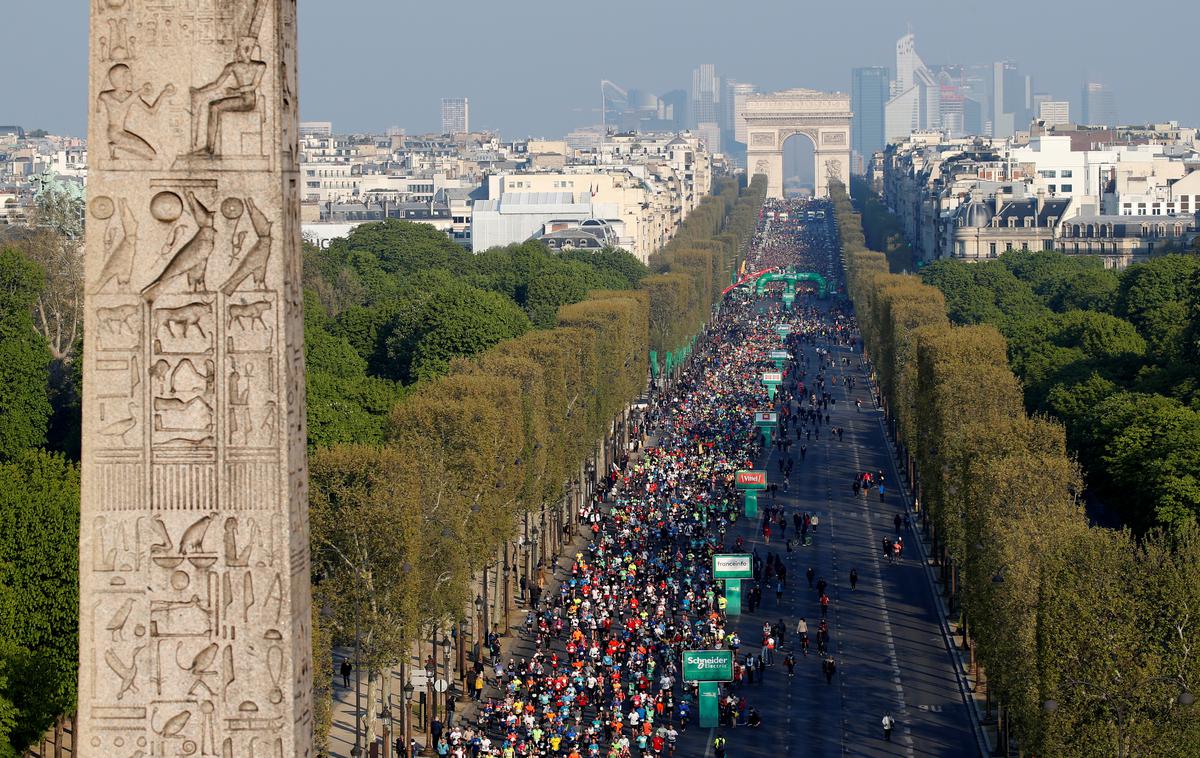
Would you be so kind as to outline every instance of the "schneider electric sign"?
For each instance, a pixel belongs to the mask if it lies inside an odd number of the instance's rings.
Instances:
[[[733,677],[733,669],[732,650],[693,650],[683,652],[683,680],[690,682],[718,682],[731,681]]]

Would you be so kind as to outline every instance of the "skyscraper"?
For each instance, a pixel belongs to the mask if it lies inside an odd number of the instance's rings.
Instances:
[[[1017,131],[1027,129],[1032,116],[1032,80],[1030,76],[1021,74],[1016,63],[1009,61],[1000,61],[993,64],[992,83],[993,125],[992,135],[996,137],[1010,137]]]
[[[698,68],[694,69],[690,93],[691,111],[691,124],[696,127],[704,123],[711,123],[718,124],[719,129],[720,115],[718,108],[720,101],[720,87],[714,64],[701,64]]]
[[[984,109],[981,102],[968,95],[964,95],[962,102],[963,133],[967,135],[984,135],[984,124],[983,117]]]
[[[887,67],[852,68],[851,97],[852,122],[851,129],[852,155],[851,160],[853,171],[862,173],[866,164],[875,152],[883,149],[886,144],[885,125],[885,108],[888,100],[890,72]]]
[[[940,129],[950,137],[985,134],[983,124],[991,102],[991,91],[992,68],[990,64],[984,66],[973,64],[943,64],[932,69],[940,90]]]
[[[454,134],[465,133],[469,131],[469,107],[468,98],[464,97],[457,98],[442,98],[441,103],[441,121],[443,134]]]
[[[911,32],[898,39],[896,45],[896,78],[890,90],[891,97],[886,104],[884,112],[885,140],[891,142],[908,137],[914,129],[940,129],[940,90],[932,75],[915,50],[915,37]]]
[[[1118,126],[1118,115],[1114,93],[1107,85],[1099,82],[1090,81],[1084,83],[1082,90],[1082,123],[1088,125],[1101,125],[1113,127]]]
[[[628,94],[623,88],[608,80],[601,80],[600,85],[602,100],[602,124],[609,130],[621,130],[630,110]]]
[[[744,145],[747,141],[745,125],[739,115],[744,109],[746,96],[755,92],[757,88],[753,84],[727,79],[725,104],[726,122],[724,126],[726,134],[724,138]]]
[[[663,105],[664,119],[672,123],[672,129],[679,130],[686,128],[688,121],[688,93],[681,89],[667,92],[660,97]]]
[[[940,113],[939,118],[940,130],[949,137],[960,137],[964,135],[964,107],[965,95],[957,80],[947,71],[942,70],[937,73],[936,78],[940,94],[939,99]]]

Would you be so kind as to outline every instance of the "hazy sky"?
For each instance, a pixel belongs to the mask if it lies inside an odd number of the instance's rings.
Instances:
[[[466,95],[471,99],[471,126],[499,128],[506,136],[557,136],[577,126],[598,122],[598,80],[608,78],[626,87],[662,92],[689,85],[691,69],[700,62],[715,62],[719,74],[773,89],[800,86],[847,91],[851,66],[893,64],[894,42],[911,22],[920,55],[929,64],[1014,59],[1035,78],[1035,88],[1072,101],[1074,116],[1082,80],[1091,75],[1113,86],[1122,121],[1176,120],[1200,124],[1194,30],[1200,18],[1195,0],[1134,4],[1112,0],[1019,0],[998,3],[973,0],[597,0],[458,0],[300,0],[300,66],[302,119],[333,121],[337,131],[380,130],[396,124],[412,133],[439,129],[440,97]],[[0,48],[7,66],[0,98],[0,122],[77,134],[85,132],[86,0],[0,0]]]

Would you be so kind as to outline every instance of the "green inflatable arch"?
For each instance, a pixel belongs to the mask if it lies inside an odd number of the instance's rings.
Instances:
[[[825,299],[828,294],[828,286],[824,277],[817,273],[811,272],[787,272],[785,273],[768,273],[761,276],[755,281],[755,294],[761,296],[764,292],[767,284],[775,282],[784,282],[785,286],[784,296],[786,300],[794,300],[796,284],[802,282],[812,282],[816,284],[819,298]]]

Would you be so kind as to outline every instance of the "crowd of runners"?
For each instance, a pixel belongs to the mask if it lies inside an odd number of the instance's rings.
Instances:
[[[695,687],[681,681],[681,652],[693,649],[728,649],[734,653],[734,680],[722,686],[719,705],[721,728],[708,746],[721,758],[739,728],[769,728],[756,708],[753,684],[767,676],[793,676],[799,666],[818,665],[828,683],[837,677],[837,662],[830,652],[830,595],[826,580],[808,567],[804,581],[788,574],[789,555],[822,535],[820,514],[778,504],[776,493],[788,490],[815,440],[840,441],[837,388],[844,355],[859,359],[854,319],[831,298],[829,304],[802,297],[787,311],[778,300],[734,292],[698,341],[693,356],[674,382],[653,397],[642,424],[645,445],[611,475],[608,487],[581,511],[581,526],[588,538],[556,588],[543,592],[524,620],[528,654],[481,661],[471,679],[480,702],[478,723],[441,726],[434,742],[437,755],[525,757],[674,756],[698,717]],[[812,226],[766,219],[758,234],[756,268],[789,265],[817,266],[834,283],[831,249],[810,239]],[[712,554],[750,551],[755,574],[743,596],[743,613],[762,615],[761,638],[741,639],[721,586],[712,576]],[[737,470],[764,468],[773,451],[777,463],[754,529],[763,543],[752,547],[726,535],[747,518],[733,480]],[[767,353],[782,346],[793,354],[774,400],[780,422],[769,451],[754,428],[753,414],[771,405],[761,372],[774,369]],[[813,612],[803,619],[774,612],[787,593],[811,592]],[[870,484],[884,494],[882,475],[872,474]],[[792,331],[782,342],[777,326],[787,323]]]

